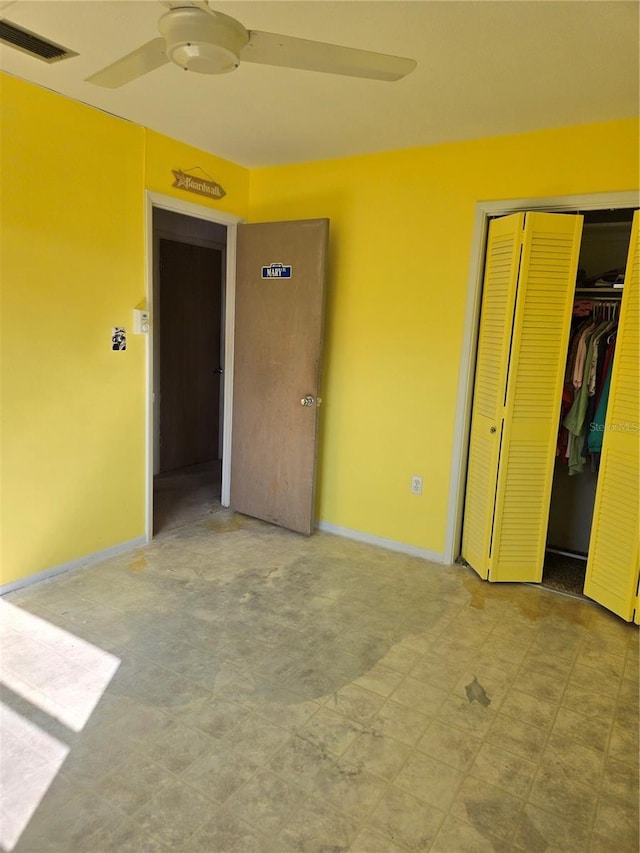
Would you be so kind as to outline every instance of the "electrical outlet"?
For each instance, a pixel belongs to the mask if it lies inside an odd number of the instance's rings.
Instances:
[[[423,479],[421,476],[413,475],[411,481],[411,491],[413,494],[420,495],[422,494],[423,484]]]

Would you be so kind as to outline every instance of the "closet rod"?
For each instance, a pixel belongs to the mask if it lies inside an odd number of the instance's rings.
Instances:
[[[621,297],[623,292],[623,288],[576,288],[575,293],[584,296],[589,295],[592,299],[605,298],[609,299],[613,296]]]

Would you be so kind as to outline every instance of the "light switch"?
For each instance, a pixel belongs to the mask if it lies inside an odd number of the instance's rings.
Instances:
[[[149,332],[150,328],[150,313],[148,310],[140,309],[134,309],[133,313],[134,317],[134,334],[145,334]]]

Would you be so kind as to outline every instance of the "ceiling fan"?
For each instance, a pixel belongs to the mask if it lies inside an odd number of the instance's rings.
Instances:
[[[237,68],[241,61],[389,81],[398,80],[410,73],[417,65],[415,60],[315,41],[247,29],[237,20],[210,8],[206,0],[169,3],[169,10],[161,16],[158,26],[161,36],[152,40],[87,78],[88,82],[108,88],[117,88],[171,61],[185,70],[208,74],[219,74],[229,72]]]

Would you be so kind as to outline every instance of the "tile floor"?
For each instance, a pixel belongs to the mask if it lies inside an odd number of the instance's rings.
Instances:
[[[6,813],[5,848],[12,847],[27,816],[14,853],[228,853],[315,851],[472,853],[478,851],[591,851],[636,853],[638,849],[638,631],[596,606],[528,585],[487,585],[464,567],[446,568],[323,533],[306,538],[223,510],[169,532],[134,553],[62,575],[4,597],[3,708],[3,808]]]
[[[220,509],[221,479],[221,460],[214,460],[154,476],[154,535],[203,518]]]

